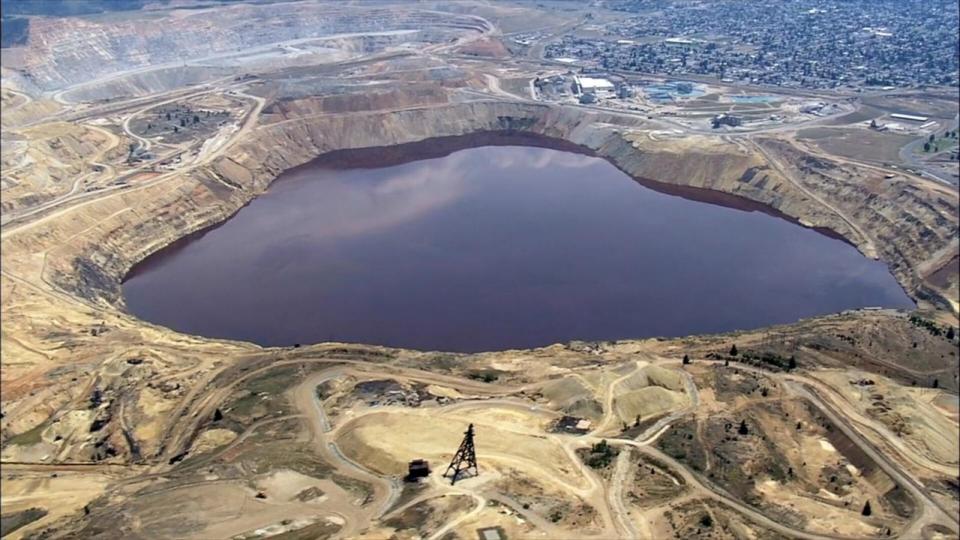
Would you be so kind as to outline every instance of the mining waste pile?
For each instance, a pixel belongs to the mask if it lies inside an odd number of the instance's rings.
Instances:
[[[956,186],[920,174],[902,162],[859,158],[858,141],[893,140],[868,125],[903,104],[937,111],[941,124],[956,116],[955,88],[852,91],[763,88],[758,118],[785,117],[777,125],[698,127],[689,108],[725,108],[748,87],[705,81],[688,102],[613,96],[582,104],[566,82],[545,93],[544,81],[576,77],[579,67],[545,56],[545,47],[564,36],[597,33],[624,17],[605,3],[236,1],[86,2],[130,9],[70,15],[24,15],[2,58],[2,195],[0,221],[0,536],[7,538],[383,539],[648,538],[950,539],[960,534],[960,411],[958,407],[958,200]],[[610,73],[627,90],[671,83]],[[443,476],[450,463],[471,465],[465,477]],[[799,110],[811,100],[826,103],[817,115]]]
[[[503,145],[469,148],[471,137],[424,141],[390,149],[402,162],[384,167],[380,150],[348,150],[285,173],[264,193],[224,223],[171,246],[136,266],[124,286],[125,306],[138,317],[191,334],[243,340],[269,346],[336,341],[462,352],[527,348],[574,340],[605,340],[652,336],[674,336],[755,328],[861,307],[909,308],[913,305],[882,263],[866,259],[851,245],[762,212],[709,205],[648,190],[601,158],[553,149],[517,146],[525,137],[481,136],[478,141]],[[452,148],[443,156],[429,156],[439,148]],[[527,139],[549,146],[549,140]]]

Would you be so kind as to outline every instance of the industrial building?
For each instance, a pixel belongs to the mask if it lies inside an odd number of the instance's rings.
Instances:
[[[498,527],[490,527],[479,529],[477,531],[479,540],[507,540],[506,535],[502,527],[496,526]]]
[[[916,122],[927,122],[929,117],[898,113],[894,113],[889,116],[900,120],[904,120]]]
[[[408,473],[405,480],[409,482],[415,482],[420,478],[424,478],[430,475],[430,469],[428,461],[421,459],[416,459],[409,462],[408,467]]]
[[[712,127],[715,129],[721,126],[725,126],[736,127],[742,125],[742,118],[740,117],[724,113],[714,117],[712,120]]]
[[[614,83],[607,79],[603,78],[598,78],[578,76],[574,79],[580,94],[595,94],[598,98],[607,97],[614,97],[615,87]]]

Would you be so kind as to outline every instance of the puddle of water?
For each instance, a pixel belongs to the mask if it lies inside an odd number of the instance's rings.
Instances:
[[[749,104],[770,103],[783,100],[784,99],[774,96],[750,95],[735,95],[729,97],[733,102],[743,104]]]
[[[753,328],[864,306],[911,308],[912,304],[883,264],[864,258],[850,245],[769,214],[694,201],[645,188],[601,158],[550,148],[523,146],[464,147],[473,144],[513,144],[517,139],[442,139],[400,147],[338,153],[284,174],[269,190],[220,226],[173,245],[135,268],[123,286],[128,310],[142,318],[186,333],[251,341],[268,346],[333,340],[439,350],[470,351],[531,347],[577,339],[594,340],[682,335]]]
[[[646,86],[643,90],[651,100],[664,102],[676,99],[694,98],[704,95],[705,92],[702,86],[694,83],[672,81],[663,83]]]

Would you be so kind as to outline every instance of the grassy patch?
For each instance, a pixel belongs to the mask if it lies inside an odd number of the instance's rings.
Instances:
[[[310,445],[289,440],[280,440],[278,441],[256,441],[239,457],[247,470],[254,474],[262,474],[281,469],[288,469],[315,478],[329,478],[334,469],[330,464],[318,457]]]
[[[41,424],[25,432],[13,436],[6,442],[10,444],[26,446],[36,444],[42,442],[42,433],[46,427],[47,423],[41,423]]]
[[[692,469],[698,472],[704,472],[706,465],[706,458],[704,450],[700,444],[695,438],[696,424],[689,420],[675,424],[660,437],[655,444],[661,450],[668,455],[679,461],[689,465]]]
[[[341,526],[325,521],[312,524],[299,529],[278,534],[270,537],[275,540],[324,540],[332,537],[340,530]]]
[[[929,145],[929,151],[924,150],[924,145],[918,145],[915,149],[915,153],[919,155],[929,155],[948,150],[955,149],[958,145],[958,139],[950,137],[937,136],[933,142],[926,141]]]
[[[398,531],[410,530],[415,529],[425,523],[432,515],[434,511],[430,501],[426,500],[418,503],[412,506],[384,521],[384,525],[392,528]]]
[[[425,492],[427,487],[425,483],[415,482],[404,482],[400,495],[394,504],[387,512],[388,513],[408,503],[421,494]]]
[[[298,380],[299,366],[293,365],[272,369],[256,377],[252,378],[244,383],[243,387],[253,393],[261,393],[276,394],[285,390],[292,384]]]
[[[29,524],[42,518],[47,515],[47,510],[40,508],[29,508],[29,509],[0,516],[0,537],[5,537],[15,531]]]
[[[366,504],[373,498],[373,488],[369,483],[342,475],[337,474],[333,474],[331,478],[336,484],[348,492],[356,496]]]
[[[222,408],[228,418],[241,421],[277,414],[285,414],[290,412],[290,406],[283,394],[291,385],[299,380],[299,366],[288,366],[269,371],[245,382],[241,387]]]

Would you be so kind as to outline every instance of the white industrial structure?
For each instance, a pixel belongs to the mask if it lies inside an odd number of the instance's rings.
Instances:
[[[908,114],[898,113],[890,114],[890,117],[902,120],[917,122],[927,122],[929,117]]]
[[[593,94],[599,97],[613,97],[615,90],[615,84],[609,80],[601,78],[584,77],[576,76],[575,81],[580,94]]]

